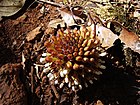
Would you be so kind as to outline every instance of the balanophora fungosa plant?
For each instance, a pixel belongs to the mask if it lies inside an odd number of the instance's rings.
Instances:
[[[42,72],[47,76],[51,84],[53,84],[59,87],[59,88],[63,88],[64,85],[73,90],[73,91],[77,89],[81,89],[84,87],[88,87],[89,83],[93,84],[93,80],[99,79],[98,78],[101,73],[102,75],[102,70],[106,68],[103,64],[105,62],[100,59],[100,57],[106,55],[105,51],[101,46],[100,40],[94,35],[94,31],[92,31],[89,29],[83,26],[81,26],[80,30],[74,29],[67,29],[65,30],[59,29],[56,36],[52,36],[45,42],[46,52],[42,54],[42,57],[40,58],[40,62],[44,63],[44,68]]]

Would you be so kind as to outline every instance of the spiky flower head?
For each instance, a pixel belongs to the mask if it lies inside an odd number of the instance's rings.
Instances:
[[[101,53],[105,51],[100,46],[101,44],[99,40],[96,36],[93,31],[83,26],[81,26],[80,30],[74,29],[66,29],[65,31],[61,29],[58,30],[56,36],[52,36],[46,41],[44,45],[46,46],[46,53],[44,53],[45,57],[43,59],[45,58],[45,66],[43,72],[46,73],[47,77],[48,77],[50,82],[54,84],[59,86],[59,88],[61,88],[65,85],[72,89],[73,90],[78,89],[82,89],[83,86],[87,87],[88,86],[87,83],[91,83],[92,84],[94,79],[98,79],[99,75],[102,74],[101,69],[103,69],[106,67],[102,65],[101,64],[100,55],[102,55]]]

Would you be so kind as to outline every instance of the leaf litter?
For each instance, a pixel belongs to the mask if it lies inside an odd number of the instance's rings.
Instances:
[[[51,32],[47,32],[48,24],[47,24],[42,26],[44,27],[41,27],[46,29],[46,33],[43,29],[41,32],[41,35],[38,40],[35,38],[40,32],[37,28],[37,31],[36,29],[42,22],[42,21],[38,23],[39,19],[36,23],[36,25],[25,32],[26,34],[26,38],[24,35],[24,37],[21,41],[28,39],[19,50],[16,49],[18,52],[23,50],[22,56],[23,60],[22,59],[24,72],[23,75],[27,78],[23,81],[26,83],[28,92],[30,90],[33,97],[32,98],[37,102],[45,105],[45,104],[49,105],[50,104],[78,104],[97,104],[101,105],[105,104],[114,103],[122,102],[122,104],[127,103],[125,100],[128,100],[128,99],[124,98],[121,97],[121,99],[117,98],[111,98],[111,94],[110,93],[108,97],[104,96],[112,87],[112,83],[110,80],[110,85],[105,82],[109,82],[105,80],[104,81],[104,76],[106,77],[110,76],[114,76],[112,73],[111,75],[107,72],[97,83],[94,84],[90,87],[82,91],[78,92],[74,94],[73,93],[72,91],[64,91],[68,89],[58,89],[54,86],[49,84],[47,77],[42,80],[44,81],[39,81],[41,80],[37,78],[39,77],[40,79],[40,75],[45,75],[38,72],[42,69],[42,65],[39,65],[39,61],[38,61],[41,56],[42,53],[45,49],[43,47],[45,40],[50,37],[49,33],[54,33],[50,31]],[[108,49],[113,48],[111,47],[117,48],[119,52],[120,47],[114,47],[114,43],[118,37],[120,37],[121,41],[124,43],[133,50],[135,51],[131,46],[126,43],[128,42],[122,39],[122,38],[111,31],[112,30],[106,27],[107,26],[102,26],[102,24],[98,23],[98,19],[97,22],[96,27],[96,31],[99,35],[98,36],[103,42],[103,48],[104,46]],[[53,30],[57,30],[59,24],[61,24],[63,28],[63,23],[64,21],[68,26],[73,27],[73,25],[77,25],[78,24],[74,21],[77,21],[77,19],[83,21],[80,23],[86,23],[86,18],[84,21],[84,17],[79,17],[77,13],[76,15],[70,11],[69,12],[66,8],[65,12],[61,11],[60,10],[61,18],[57,20],[55,16],[54,18],[51,14],[47,21],[48,22],[50,26],[48,27],[56,28]],[[124,80],[123,79],[125,79],[121,76],[126,76],[117,71],[112,71],[115,75],[119,75],[117,80],[120,81],[119,79],[123,80],[121,83],[124,84],[130,88],[133,84],[133,82],[129,84],[126,84],[129,79]],[[112,82],[113,80],[116,84],[113,86],[115,86],[120,89],[114,89],[114,93],[113,91],[112,94],[116,94],[116,97],[121,95],[122,96],[127,96],[127,94],[119,93],[120,92],[115,92],[123,89],[119,88],[117,82],[112,77]],[[132,51],[131,55],[126,55],[128,59],[137,59],[139,62],[139,55],[136,53]],[[135,62],[132,62],[131,68],[129,62],[127,67],[123,69],[125,69],[129,70],[133,69],[139,72],[139,69],[135,66]],[[135,34],[132,34],[131,38],[132,37],[134,37],[134,41],[133,38],[129,39],[134,43],[136,38],[136,40],[138,40]],[[27,20],[23,20],[19,23],[17,24],[18,28],[22,22],[26,22],[29,18],[29,22],[31,17],[27,17]],[[122,70],[122,65],[123,64],[121,64],[117,66],[118,70]],[[132,102],[136,99],[134,97],[134,100],[129,99],[129,101],[129,103],[134,103]],[[88,26],[93,30],[95,30],[94,24],[93,26]],[[114,57],[118,59],[119,55],[113,55]],[[105,86],[109,89],[104,89],[101,87]],[[130,32],[126,30],[126,32],[129,36]],[[112,61],[117,59],[112,59],[112,60],[107,62],[113,62],[115,61]],[[70,16],[70,21],[66,16]],[[51,16],[51,22],[49,23],[49,19]],[[31,103],[33,103],[33,101],[32,101],[27,100]],[[110,33],[110,37],[108,37],[108,33]],[[132,55],[132,58],[128,57]],[[130,77],[131,79],[131,75],[127,75]],[[35,98],[37,94],[38,98]],[[35,29],[36,31],[31,31]],[[104,93],[101,93],[101,89],[102,91]],[[108,101],[106,99],[109,97]],[[46,20],[45,21],[43,20],[45,24]],[[99,98],[99,97],[103,97],[104,98]],[[40,12],[38,9],[38,13]],[[10,22],[9,20],[6,22]],[[43,34],[42,32],[44,32],[44,36]],[[122,32],[120,35],[122,36]],[[98,91],[94,91],[94,89],[96,90]],[[35,15],[34,20],[36,17]],[[112,52],[114,53],[113,49]],[[59,14],[58,11],[57,14]],[[19,44],[18,41],[17,44]],[[78,12],[80,11],[75,11]],[[120,54],[122,53],[121,51]],[[129,88],[128,91],[129,93]]]

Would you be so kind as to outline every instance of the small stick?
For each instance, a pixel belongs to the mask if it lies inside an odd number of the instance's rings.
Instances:
[[[62,8],[60,7],[64,7],[64,5],[59,3],[52,2],[47,0],[37,0],[37,2],[41,2],[44,3],[57,7]]]
[[[56,90],[55,86],[53,85],[51,85],[51,87],[57,99],[59,98],[59,95],[57,91]]]
[[[25,44],[25,40],[24,39],[18,48],[19,49]]]
[[[33,75],[34,73],[34,69],[32,65],[31,68],[31,91],[33,94],[34,90],[34,79]]]

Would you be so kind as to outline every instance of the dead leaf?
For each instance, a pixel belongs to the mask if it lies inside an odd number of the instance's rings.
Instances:
[[[57,28],[58,24],[59,25],[60,23],[61,27],[65,27],[65,25],[64,20],[60,19],[57,19],[50,21],[48,25],[48,27],[55,28]]]
[[[27,41],[31,41],[35,39],[37,35],[38,35],[42,32],[41,31],[42,26],[38,26],[38,27],[28,33],[26,37]]]
[[[51,28],[47,28],[44,32],[45,35],[53,35],[54,34],[56,30],[54,29],[55,27]],[[53,25],[52,24],[52,26],[53,26]]]
[[[0,0],[0,21],[2,18],[2,16],[11,16],[18,12],[23,6],[25,2],[25,0]]]
[[[67,95],[66,94],[62,94],[60,99],[60,103],[62,103],[66,101],[67,99]]]
[[[15,20],[14,19],[13,25],[17,25],[22,22],[27,18],[27,15],[23,14],[23,15],[19,17]]]
[[[96,34],[102,44],[102,47],[108,48],[114,45],[112,44],[114,43],[117,38],[118,40],[118,36],[115,34],[109,29],[101,25],[97,24],[96,27]],[[93,24],[90,26],[93,31],[94,29],[94,24]]]
[[[78,16],[77,16],[73,13],[71,12],[69,7],[65,7],[58,9],[62,17],[62,18],[64,21],[68,26],[77,25],[75,21],[82,23],[84,22],[84,20]],[[76,13],[76,10],[75,11]],[[77,10],[77,12],[78,12],[78,11]]]
[[[138,52],[140,55],[140,41],[138,35],[134,34],[136,33],[130,32],[126,29],[124,28],[122,28],[122,30],[119,36],[119,39],[127,46],[125,47],[129,47],[136,52]]]

